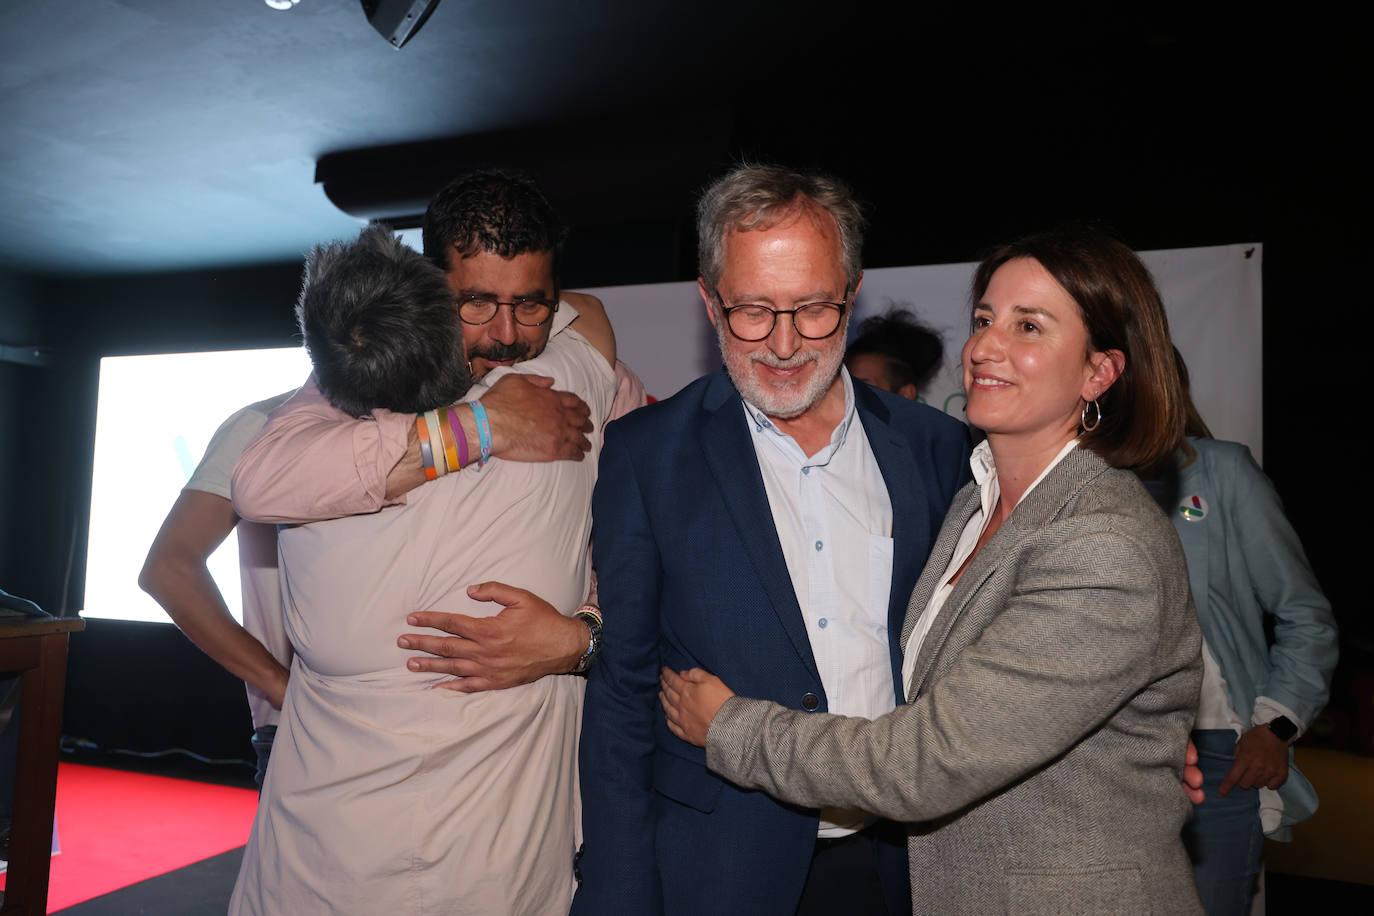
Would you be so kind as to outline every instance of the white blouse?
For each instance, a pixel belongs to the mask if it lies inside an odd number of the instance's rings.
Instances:
[[[954,586],[951,580],[972,554],[991,517],[992,510],[1000,496],[1000,487],[991,450],[985,439],[973,451],[969,459],[974,480],[980,486],[980,507],[972,515],[961,534],[953,555],[941,579],[941,584],[934,592],[904,647],[903,680],[906,696],[910,696],[916,660],[924,640]],[[1077,439],[1071,439],[1048,464],[1017,501],[1018,506],[1049,473],[1059,463],[1078,445]]]

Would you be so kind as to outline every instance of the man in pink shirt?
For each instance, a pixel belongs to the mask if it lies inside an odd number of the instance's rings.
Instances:
[[[577,330],[592,321],[604,322],[604,309],[595,297],[558,292],[557,264],[566,230],[533,183],[523,176],[501,171],[478,171],[457,179],[437,195],[425,214],[424,240],[425,256],[443,268],[459,303],[463,341],[474,379],[538,355],[566,322],[580,314]],[[236,510],[243,517],[271,523],[298,523],[365,513],[405,502],[405,493],[425,481],[415,416],[375,410],[370,418],[355,420],[328,404],[312,380],[277,412],[248,448],[235,469],[232,492]],[[589,626],[525,591],[490,582],[477,587],[472,597],[507,605],[502,614],[484,618],[430,612],[410,615],[411,626],[441,630],[451,636],[405,634],[398,645],[433,654],[409,661],[411,671],[457,675],[450,688],[464,692],[514,686],[574,668],[593,650]],[[573,394],[552,390],[550,378],[513,374],[496,381],[481,398],[490,424],[490,455],[509,461],[581,460],[589,447],[587,406]],[[643,386],[618,362],[612,419],[645,402]],[[545,300],[556,304],[552,318],[541,324],[523,323],[520,308]],[[465,411],[462,419],[474,453],[480,446],[475,423]]]

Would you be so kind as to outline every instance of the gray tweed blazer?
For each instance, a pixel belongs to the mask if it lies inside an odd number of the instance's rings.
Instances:
[[[920,648],[907,704],[878,720],[811,714],[740,696],[727,701],[711,724],[706,751],[709,768],[740,785],[804,806],[848,805],[906,822],[915,913],[1196,913],[1201,911],[1179,832],[1191,810],[1178,781],[1201,679],[1200,638],[1184,559],[1174,528],[1131,474],[1112,469],[1090,450],[1075,449],[1028,495],[967,567]],[[958,494],[907,609],[903,645],[947,567],[961,532],[979,504],[977,486],[971,483]]]

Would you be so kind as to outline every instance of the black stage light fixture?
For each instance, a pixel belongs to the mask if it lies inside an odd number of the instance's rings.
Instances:
[[[361,0],[361,6],[370,24],[394,47],[399,49],[420,30],[438,4],[440,0]]]

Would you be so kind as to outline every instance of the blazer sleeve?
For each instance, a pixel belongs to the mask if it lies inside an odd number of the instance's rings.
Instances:
[[[746,788],[759,788],[784,801],[810,806],[849,805],[900,821],[924,821],[955,812],[1047,764],[1075,744],[1153,680],[1161,627],[1179,625],[1165,616],[1160,575],[1150,551],[1126,532],[1081,530],[1070,537],[1050,539],[1007,561],[1020,564],[1013,585],[1003,609],[919,698],[876,720],[794,712],[764,701],[730,698],[715,717],[708,732],[707,759],[709,768]],[[1184,715],[1196,705],[1196,685],[1189,696],[1174,698]],[[1199,637],[1193,627],[1191,662],[1196,667]]]
[[[1227,466],[1230,486],[1220,508],[1228,515],[1228,536],[1243,556],[1249,584],[1260,607],[1274,617],[1274,643],[1269,649],[1270,672],[1267,682],[1256,685],[1259,693],[1282,704],[1308,724],[1327,702],[1331,681],[1338,657],[1338,632],[1331,605],[1320,588],[1297,535],[1288,520],[1276,490],[1243,445],[1229,452]],[[1249,716],[1251,710],[1236,710],[1241,716]]]
[[[663,715],[657,699],[659,660],[659,596],[663,572],[637,477],[618,423],[607,427],[593,503],[593,550],[604,617],[603,648],[589,674],[579,751],[585,846],[580,862],[581,883],[571,911],[575,914],[635,913],[650,916],[663,910],[655,852],[652,776],[656,720]]]

